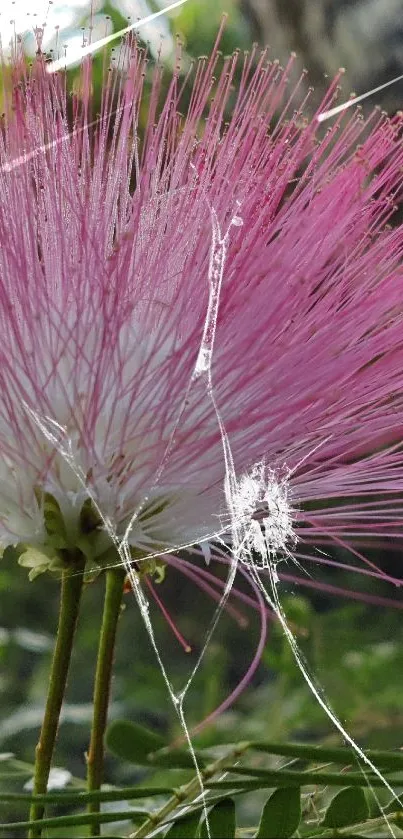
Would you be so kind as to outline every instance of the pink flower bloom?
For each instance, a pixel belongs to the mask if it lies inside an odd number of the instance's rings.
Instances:
[[[222,272],[211,360],[213,398],[231,447],[239,494],[234,500],[235,515],[246,520],[249,534],[242,558],[246,565],[260,538],[274,559],[290,552],[303,560],[320,546],[346,545],[360,554],[364,544],[402,538],[403,432],[403,226],[389,226],[403,183],[402,121],[375,113],[365,123],[358,114],[335,121],[327,132],[299,109],[298,90],[287,92],[287,72],[261,54],[254,69],[252,56],[220,59],[216,48],[196,66],[186,118],[181,116],[182,80],[176,72],[160,104],[161,69],[155,68],[144,136],[138,140],[137,121],[143,98],[144,54],[128,42],[125,73],[109,72],[103,86],[100,120],[91,115],[91,64],[84,60],[80,97],[72,96],[72,122],[63,76],[49,76],[41,56],[14,92],[14,109],[6,112],[0,144],[0,454],[0,542],[4,545],[29,544],[40,552],[28,561],[37,572],[59,551],[79,546],[95,564],[109,558],[110,536],[86,503],[89,493],[121,539],[133,517],[127,539],[142,554],[164,552],[176,556],[181,546],[202,546],[204,554],[232,541],[233,521],[226,497],[222,431],[204,376],[194,373],[207,356],[202,353],[212,276]],[[336,96],[334,82],[321,108],[329,107]],[[233,89],[235,68],[242,64],[241,82]],[[212,245],[212,219],[216,225],[216,250]],[[14,58],[14,76],[25,75]]]

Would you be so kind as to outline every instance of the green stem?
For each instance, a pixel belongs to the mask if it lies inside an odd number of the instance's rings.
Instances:
[[[44,716],[39,739],[35,752],[34,783],[33,794],[42,794],[46,792],[58,727],[61,708],[65,691],[80,603],[83,584],[83,575],[85,564],[85,558],[80,555],[72,557],[71,566],[62,573],[59,617],[56,641],[51,668],[48,692]],[[45,805],[33,803],[30,810],[30,821],[40,820],[43,816]],[[30,839],[38,839],[41,835],[41,827],[31,828],[29,835]]]
[[[93,709],[93,717],[90,744],[87,759],[87,779],[89,791],[99,790],[103,781],[104,761],[104,737],[107,720],[117,626],[120,613],[125,575],[125,571],[119,567],[107,569],[103,616],[99,644],[94,688]],[[87,809],[89,814],[98,813],[100,809],[100,802],[90,801]],[[91,826],[91,836],[100,836],[100,824],[94,822]]]
[[[143,824],[133,833],[129,834],[129,839],[146,839],[150,831],[154,830],[162,824],[176,809],[179,805],[187,802],[200,793],[200,781],[207,782],[216,774],[227,768],[230,768],[234,761],[240,758],[249,747],[249,742],[244,742],[239,744],[231,750],[224,756],[206,767],[200,770],[199,777],[195,776],[188,784],[176,790],[174,794],[161,809],[149,815]]]

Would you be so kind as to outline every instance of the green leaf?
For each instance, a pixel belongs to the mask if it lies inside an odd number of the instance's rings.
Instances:
[[[213,839],[234,839],[236,828],[236,814],[234,801],[230,798],[225,798],[209,810],[208,815],[209,832],[208,833],[205,819],[202,823],[200,833],[201,839],[208,839],[209,835]]]
[[[165,835],[165,839],[194,839],[196,836],[199,823],[199,815],[191,815],[173,823]]]
[[[266,803],[263,809],[256,839],[287,839],[292,836],[298,828],[301,818],[300,788],[296,787],[291,787],[286,789],[282,788],[275,790]]]
[[[105,789],[88,792],[84,789],[78,788],[79,789],[53,793],[47,792],[43,794],[35,795],[28,793],[2,792],[0,789],[0,802],[19,802],[51,804],[72,804],[78,807],[82,804],[92,801],[103,802],[118,802],[122,801],[146,798],[168,794],[172,796],[176,790],[172,787],[159,785],[157,786],[147,786],[125,787],[118,789]],[[32,769],[30,773],[32,776]]]
[[[6,830],[9,836],[11,831],[19,831],[19,836],[22,830],[52,828],[71,827],[91,825],[105,824],[128,820],[134,823],[142,823],[147,815],[144,809],[130,809],[117,812],[83,813],[79,814],[50,817],[33,821],[28,821],[10,822],[6,824],[0,824],[0,831]]]
[[[280,786],[298,787],[310,784],[319,785],[317,784],[344,787],[346,782],[346,776],[339,772],[332,772],[306,771],[306,772],[282,769],[276,770],[266,770],[243,766],[234,765],[231,769],[231,773],[260,781],[261,788],[272,788]],[[361,772],[350,772],[348,778],[349,786],[363,787],[363,777]],[[374,774],[368,773],[367,780],[374,786],[385,787],[384,780]],[[388,781],[390,785],[402,786],[402,777],[396,777],[390,778],[389,773],[384,773],[388,775]]]
[[[193,758],[189,751],[185,749],[163,749],[163,750],[155,752],[151,754],[148,762],[154,766],[173,768],[189,769],[194,770],[195,766]],[[195,752],[199,768],[203,768],[208,762],[208,758],[204,755],[197,751]]]
[[[140,765],[149,765],[149,754],[166,746],[166,741],[162,736],[139,724],[123,720],[115,720],[108,726],[106,734],[106,744],[110,751],[118,757],[129,762]]]
[[[326,812],[322,825],[327,827],[338,828],[345,827],[358,822],[365,821],[369,815],[369,809],[363,788],[349,787],[338,792],[331,802]]]
[[[264,741],[250,741],[250,749],[266,752],[270,754],[286,756],[317,763],[324,763],[329,762],[345,766],[352,763],[357,764],[356,756],[351,749],[343,747],[335,747],[331,748],[318,745],[295,743],[275,743]],[[365,752],[375,765],[399,769],[403,769],[403,752],[369,749]]]
[[[160,735],[147,728],[132,722],[123,720],[116,720],[109,725],[106,734],[106,745],[117,757],[139,765],[148,765],[173,768],[194,769],[194,762],[192,756],[187,749],[172,749],[167,747],[165,739]],[[208,755],[196,753],[198,764],[202,769],[209,760]]]

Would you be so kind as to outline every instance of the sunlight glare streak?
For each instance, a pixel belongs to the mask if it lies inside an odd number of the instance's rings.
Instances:
[[[184,4],[188,0],[174,0],[176,1],[156,12],[152,13],[119,31],[104,37],[75,51],[69,57],[65,56],[49,63],[46,68],[48,73],[54,73],[71,65],[79,61],[84,57],[97,51],[104,46],[138,28],[154,20],[172,10]]]
[[[403,73],[393,79],[358,96],[356,96],[341,104],[333,108],[323,112],[317,115],[316,118],[319,123],[323,122],[351,107],[359,103],[367,98],[400,81],[403,80]]]

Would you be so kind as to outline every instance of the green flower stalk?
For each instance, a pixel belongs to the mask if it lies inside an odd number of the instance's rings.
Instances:
[[[87,759],[88,791],[94,791],[100,789],[103,780],[104,762],[104,737],[108,712],[117,626],[120,612],[125,578],[125,571],[117,567],[106,570],[106,582],[103,618],[100,636],[94,688],[94,698],[93,719],[90,744]],[[88,805],[88,813],[98,813],[100,808],[99,802],[91,801]],[[90,828],[92,837],[100,835],[100,825],[93,823]]]
[[[60,607],[57,635],[51,669],[48,693],[43,721],[35,756],[34,786],[33,790],[34,794],[42,794],[46,792],[57,733],[60,713],[66,687],[75,631],[79,612],[84,576],[85,558],[78,552],[71,560],[70,564],[62,573]],[[30,819],[34,821],[42,818],[44,811],[44,805],[34,803],[31,807],[30,814]],[[41,835],[40,827],[30,829],[30,839],[38,839]]]

